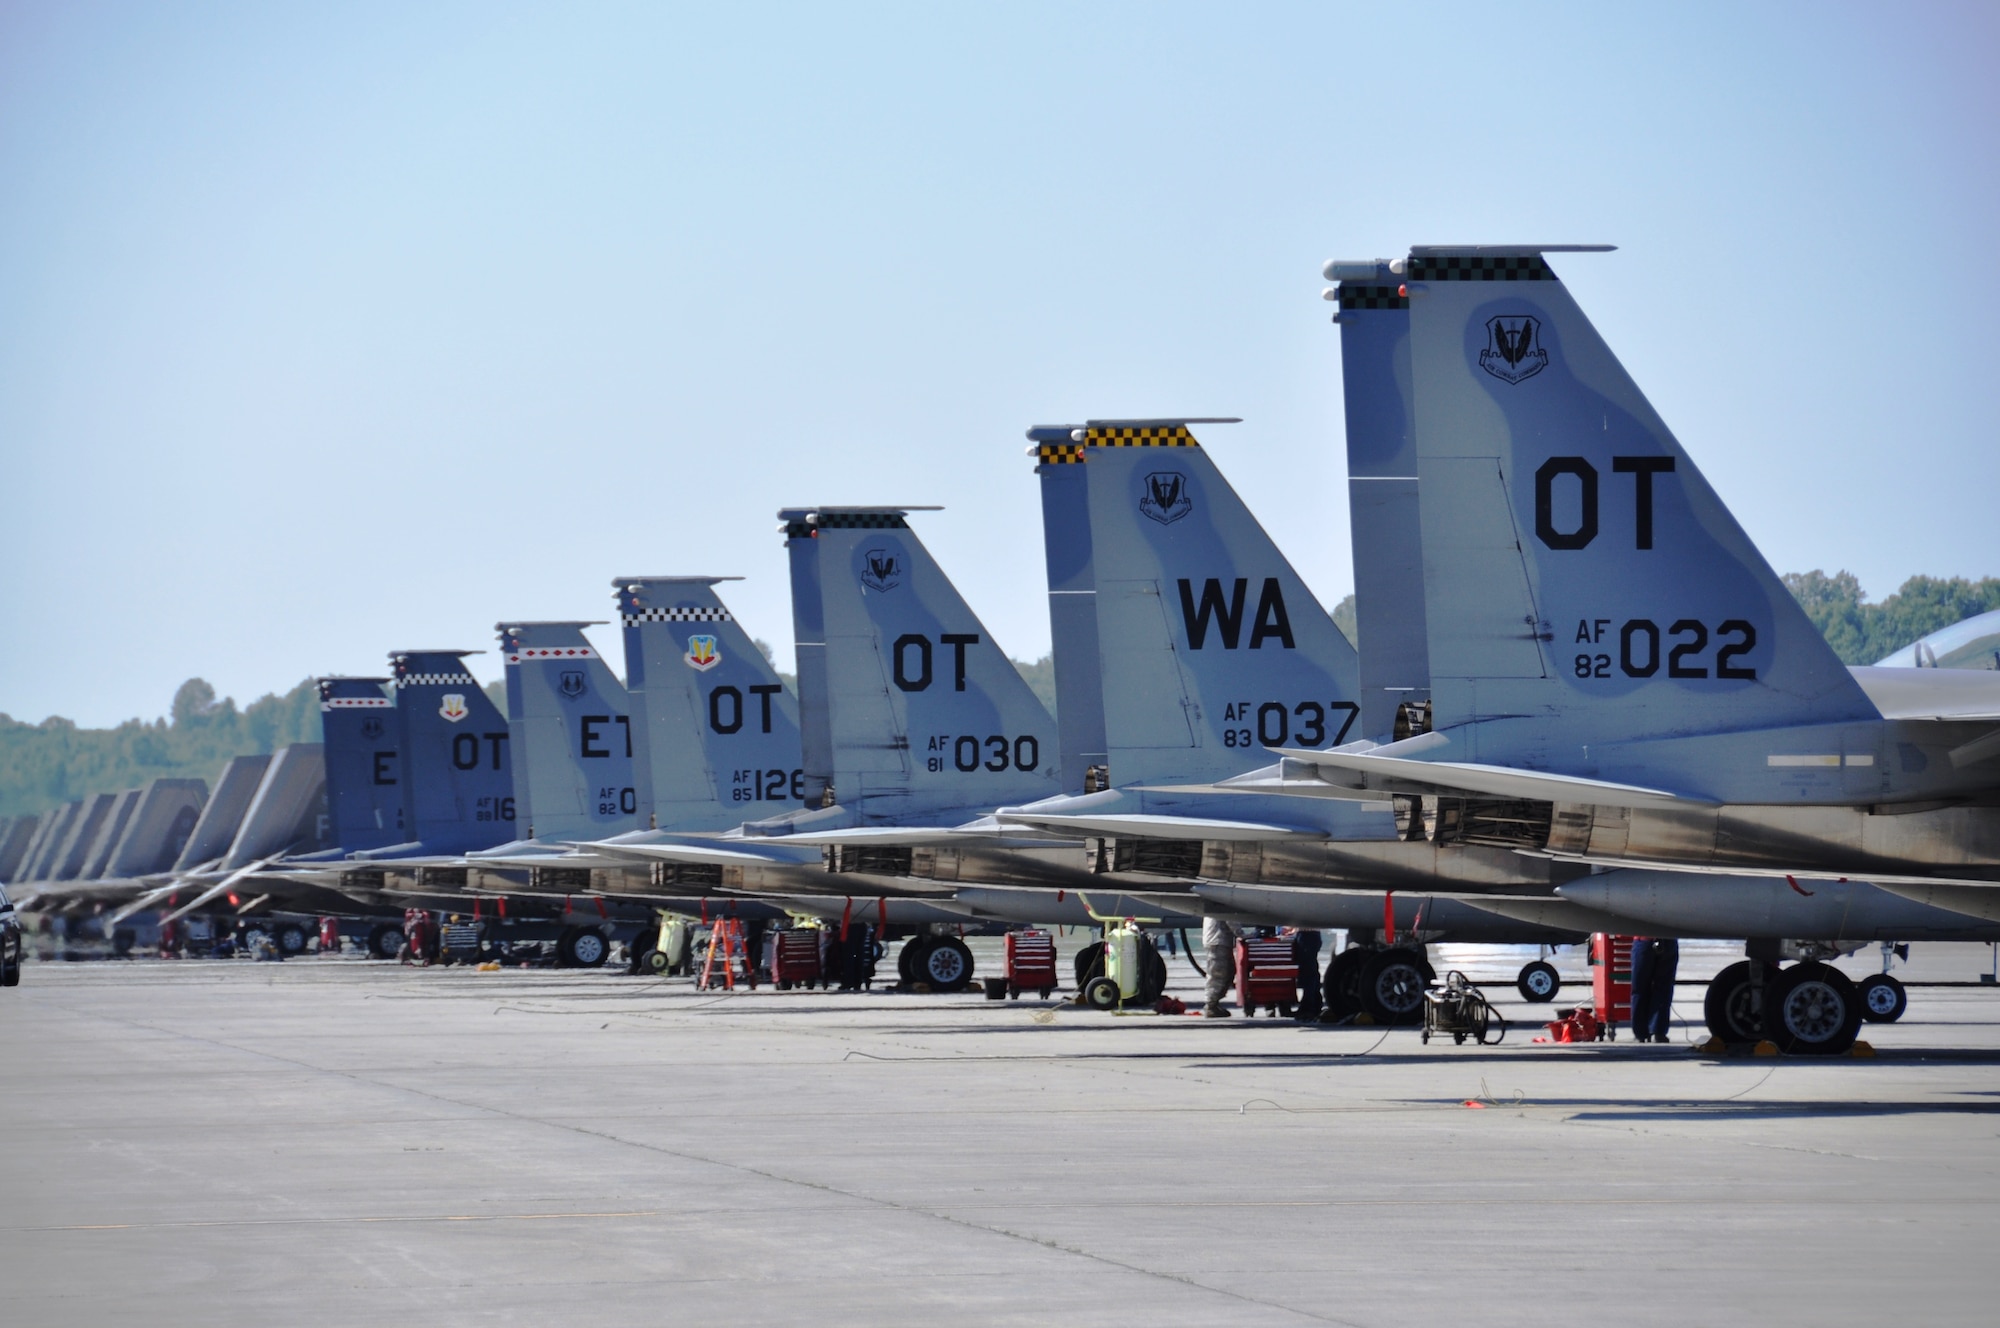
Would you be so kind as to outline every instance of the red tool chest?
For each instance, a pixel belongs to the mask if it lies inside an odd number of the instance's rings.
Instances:
[[[1291,1017],[1297,1007],[1299,974],[1291,940],[1261,940],[1239,939],[1236,946],[1237,1000],[1246,1015],[1254,1015],[1261,1006],[1285,1017]]]
[[[1594,1014],[1603,1028],[1606,1037],[1615,1039],[1617,1027],[1630,1023],[1631,1006],[1633,937],[1595,932],[1590,939],[1590,963],[1592,972]]]
[[[816,928],[797,928],[777,933],[773,961],[773,980],[781,991],[795,986],[809,987],[823,984],[821,953],[821,931]]]
[[[1025,991],[1036,991],[1043,999],[1047,999],[1058,985],[1055,946],[1050,934],[1040,930],[1030,929],[1006,933],[1004,940],[1004,970],[1008,997],[1017,998]]]

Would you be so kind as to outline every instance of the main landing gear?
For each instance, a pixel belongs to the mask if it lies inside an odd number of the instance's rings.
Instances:
[[[1413,1026],[1423,1022],[1423,991],[1437,977],[1422,950],[1407,946],[1379,947],[1355,945],[1336,955],[1327,968],[1323,988],[1326,1018],[1333,1019],[1365,1013],[1376,1023],[1386,1026]]]
[[[1727,966],[1710,982],[1704,1001],[1704,1015],[1710,1032],[1725,1042],[1746,1043],[1768,1040],[1787,1055],[1841,1055],[1853,1048],[1862,1022],[1889,1022],[1900,1017],[1908,1002],[1903,984],[1887,974],[1875,974],[1857,983],[1825,961],[1834,952],[1811,944],[1783,948],[1807,951],[1807,956],[1784,968],[1777,962],[1780,946],[1753,942],[1751,957]]]

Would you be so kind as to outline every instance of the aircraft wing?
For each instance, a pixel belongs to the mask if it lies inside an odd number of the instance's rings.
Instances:
[[[1191,840],[1209,839],[1270,842],[1324,840],[1329,836],[1323,831],[1277,824],[1212,818],[1154,814],[1080,814],[1040,813],[1024,809],[1002,809],[996,814],[1001,821],[1074,836],[1102,835]]]
[[[1668,791],[1568,775],[1467,762],[1417,760],[1369,751],[1323,751],[1272,749],[1288,760],[1280,774],[1296,782],[1299,776],[1312,776],[1332,789],[1347,789],[1364,796],[1443,794],[1451,795],[1474,794],[1539,801],[1583,803],[1625,807],[1710,806],[1709,802]],[[1311,772],[1293,770],[1291,762],[1314,767]],[[1320,796],[1344,796],[1333,791]]]
[[[1862,881],[1911,898],[1917,898],[1910,890],[1922,887],[1992,891],[1996,906],[2000,908],[2000,879],[1933,874],[1926,875],[1817,868],[1781,868],[1741,864],[1696,864],[1646,858],[1551,853],[1546,851],[1516,849],[1520,854],[1614,868],[1639,868],[1689,874],[1771,878],[1791,880],[1796,888],[1799,881]]]
[[[726,865],[767,865],[796,866],[805,863],[818,864],[818,854],[809,857],[783,851],[795,841],[788,837],[784,840],[772,843],[768,852],[761,845],[753,849],[738,848],[747,841],[731,840],[729,848],[718,844],[670,843],[602,843],[584,842],[571,846],[630,862],[661,862]]]
[[[956,826],[865,826],[786,835],[775,842],[812,846],[867,845],[877,844],[904,847],[961,844],[970,840],[1001,841],[1017,847],[1066,846],[1074,842],[1067,834],[1056,838],[1031,838],[1022,832],[1033,826],[1031,822],[1015,823],[1014,818],[983,817],[975,821]]]
[[[2000,672],[1988,669],[1945,669],[1865,666],[1848,669],[1885,719],[1951,722],[2000,722]]]

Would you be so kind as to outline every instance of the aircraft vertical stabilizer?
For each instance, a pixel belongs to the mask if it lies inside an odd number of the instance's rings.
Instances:
[[[1414,248],[1399,274],[1408,290],[1428,636],[1437,730],[1452,730],[1453,758],[1540,768],[1587,766],[1586,744],[1876,719],[1880,716],[1551,270],[1540,249]]]
[[[226,764],[187,841],[172,867],[175,872],[186,872],[223,857],[227,852],[273,758],[267,754],[250,754],[233,758]]]
[[[207,798],[207,784],[199,778],[162,778],[146,784],[126,831],[111,858],[104,875],[111,878],[132,879],[167,871],[185,848]]]
[[[720,577],[619,577],[614,583],[622,624],[633,719],[633,749],[640,800],[659,829],[674,831],[722,830],[750,819],[796,808],[803,792],[799,706],[770,663],[714,592]]]
[[[517,824],[525,837],[555,841],[602,838],[645,827],[634,775],[634,719],[626,689],[582,633],[583,622],[497,623],[505,669],[510,731],[512,735]]]
[[[1356,734],[1379,741],[1405,735],[1430,695],[1409,337],[1409,301],[1385,261],[1327,264],[1326,276],[1340,285],[1328,295],[1338,300],[1349,495],[1362,712]],[[1396,724],[1399,707],[1407,706],[1401,727]]]
[[[1354,649],[1181,421],[1094,421],[1084,432],[1083,468],[1088,471],[1089,535],[1094,563],[1110,778],[1118,785],[1204,782],[1238,774],[1263,760],[1266,746],[1332,746],[1359,737],[1357,660]]]
[[[514,838],[515,814],[509,732],[504,719],[462,662],[472,651],[426,650],[391,654],[403,762],[405,824],[426,853],[453,854],[491,847]]]
[[[334,841],[347,854],[404,843],[411,837],[406,827],[399,728],[386,678],[330,677],[316,681],[327,773],[329,811]]]
[[[904,508],[818,508],[786,523],[792,547],[809,542],[816,556],[824,636],[835,798],[868,823],[892,823],[907,817],[1036,800],[1057,794],[1060,751],[1054,720],[906,523]],[[795,581],[793,598],[812,592]]]
[[[1072,426],[1047,426],[1030,429],[1042,500],[1053,666],[1055,673],[1062,792],[1076,795],[1108,787],[1108,762],[1093,561],[1088,516],[1087,474],[1082,445],[1074,440]]]

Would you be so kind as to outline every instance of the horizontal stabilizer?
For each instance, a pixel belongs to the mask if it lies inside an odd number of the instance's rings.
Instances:
[[[773,865],[794,866],[808,862],[817,865],[817,853],[806,856],[787,849],[787,842],[751,849],[680,843],[582,843],[569,846],[587,852],[634,861],[729,865]],[[738,845],[744,841],[730,841]]]

